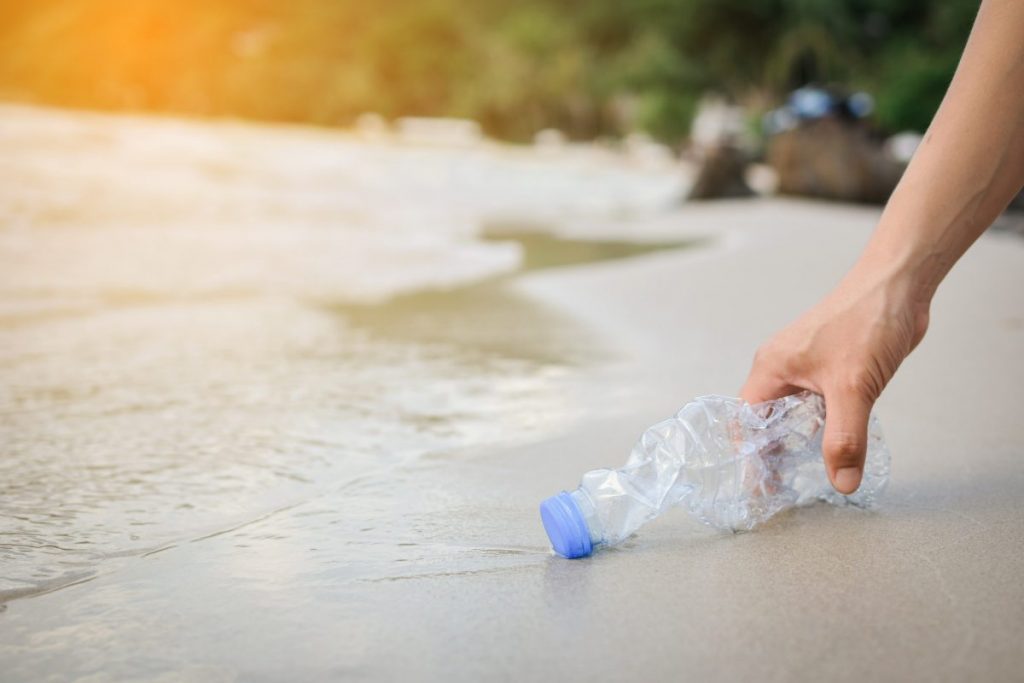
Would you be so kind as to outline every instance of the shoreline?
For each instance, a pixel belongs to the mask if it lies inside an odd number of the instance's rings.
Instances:
[[[686,205],[651,230],[721,237],[711,248],[653,253],[639,258],[530,272],[510,280],[506,286],[580,322],[581,346],[591,338],[615,351],[608,360],[585,368],[573,391],[559,397],[581,417],[564,432],[519,445],[437,451],[246,528],[161,552],[87,584],[12,603],[0,618],[6,630],[0,661],[15,678],[38,679],[58,666],[81,675],[101,670],[113,678],[146,678],[176,672],[183,677],[353,677],[461,680],[551,677],[607,681],[616,670],[656,680],[684,673],[709,680],[870,680],[1012,678],[1024,663],[1016,641],[1024,628],[1024,515],[1016,493],[1024,484],[1023,431],[1013,399],[1024,379],[1019,350],[1024,347],[1024,244],[1014,237],[986,234],[951,275],[936,299],[930,336],[903,367],[878,406],[893,455],[893,482],[876,513],[818,505],[792,512],[750,534],[721,535],[675,512],[648,526],[625,545],[577,562],[552,556],[535,510],[541,498],[574,485],[587,468],[621,465],[638,433],[695,395],[736,391],[757,343],[819,297],[853,260],[873,225],[876,209],[786,200]],[[125,596],[115,609],[101,609],[110,593]],[[92,652],[107,652],[100,670]]]
[[[595,364],[603,351],[597,348],[571,349],[562,340],[574,329],[572,321],[555,315],[534,298],[515,290],[509,285],[525,273],[627,258],[657,251],[701,247],[696,241],[655,242],[620,239],[591,239],[559,237],[552,229],[541,231],[527,223],[519,230],[510,225],[486,235],[487,241],[505,242],[522,250],[522,267],[513,273],[495,275],[452,288],[419,290],[408,294],[400,294],[380,303],[326,305],[330,315],[341,314],[344,324],[372,337],[378,343],[401,343],[417,350],[439,344],[459,348],[462,355],[520,359],[531,364],[564,367]],[[320,474],[329,479],[310,488],[293,491],[262,507],[158,537],[147,544],[118,549],[113,555],[96,559],[94,563],[32,585],[7,587],[0,585],[0,612],[7,603],[48,594],[116,573],[125,564],[189,543],[231,532],[345,489],[355,480],[376,476],[413,463],[428,453],[414,453],[394,462],[366,466],[332,480],[329,470]],[[543,326],[549,331],[533,337],[518,335],[507,336],[522,321],[534,326]],[[464,321],[482,317],[490,329],[477,329]],[[126,303],[129,307],[162,302],[145,299]],[[85,316],[101,312],[110,305],[77,313]],[[210,301],[200,299],[186,303],[201,305]]]

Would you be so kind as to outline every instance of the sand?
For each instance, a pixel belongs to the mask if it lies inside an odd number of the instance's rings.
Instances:
[[[508,289],[579,323],[580,346],[599,346],[606,360],[586,367],[578,391],[564,396],[579,415],[568,430],[525,446],[438,452],[250,524],[124,562],[86,583],[10,604],[0,618],[0,680],[94,680],[708,680],[1019,680],[1024,669],[1024,422],[1020,395],[1024,380],[1024,239],[986,234],[939,289],[929,336],[904,366],[877,406],[893,453],[893,483],[877,512],[815,506],[783,515],[756,532],[730,536],[699,526],[679,511],[652,523],[624,546],[578,562],[551,555],[535,509],[539,499],[575,484],[586,469],[620,464],[638,433],[696,394],[736,392],[758,343],[817,299],[853,261],[877,218],[877,209],[774,199],[686,206],[653,225],[636,226],[638,237],[710,237],[708,248],[650,254],[633,259],[529,273],[506,283]],[[365,528],[365,541],[332,545],[332,526],[315,522],[341,508],[345,523]],[[388,494],[396,480],[407,485],[400,500]]]

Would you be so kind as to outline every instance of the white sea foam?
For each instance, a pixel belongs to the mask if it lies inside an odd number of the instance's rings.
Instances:
[[[486,143],[471,148],[362,141],[355,136],[312,129],[78,114],[9,106],[0,108],[0,213],[5,229],[0,232],[0,293],[56,297],[133,293],[191,295],[224,292],[258,292],[367,303],[423,287],[446,287],[516,269],[520,255],[514,245],[479,242],[476,237],[483,222],[490,219],[559,223],[655,212],[678,200],[684,189],[680,171],[669,163],[659,168],[630,168],[624,159],[592,147],[565,148],[558,153]]]

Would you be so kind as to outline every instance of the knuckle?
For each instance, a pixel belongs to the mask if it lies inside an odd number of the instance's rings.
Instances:
[[[797,377],[811,372],[814,365],[806,352],[801,350],[788,354],[780,360],[780,371],[788,377]]]
[[[754,367],[759,368],[764,372],[780,377],[792,375],[800,363],[798,358],[791,349],[781,348],[775,341],[770,341],[758,348],[754,356]]]
[[[839,381],[839,390],[848,395],[856,396],[867,401],[873,402],[877,397],[880,392],[880,388],[876,379],[868,369],[863,369],[848,374]]]
[[[829,436],[825,445],[826,455],[835,463],[844,465],[849,464],[859,464],[865,448],[865,441],[863,437],[847,432],[840,432]]]
[[[762,366],[770,363],[772,358],[772,350],[767,344],[761,346],[755,351],[754,358],[754,366]]]

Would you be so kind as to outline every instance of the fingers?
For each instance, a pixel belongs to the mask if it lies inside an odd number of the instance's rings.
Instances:
[[[754,360],[753,366],[745,383],[740,392],[740,397],[749,404],[755,404],[787,396],[798,392],[806,388],[814,390],[811,386],[804,387],[795,385],[782,379],[776,371],[776,367],[780,364],[772,358],[766,358],[764,351],[759,351]]]
[[[835,489],[844,494],[850,494],[856,491],[861,482],[866,452],[868,424],[872,403],[862,391],[843,389],[825,393],[826,416],[823,440],[823,454],[828,475]]]
[[[781,358],[770,352],[759,351],[747,380],[739,394],[746,403],[754,404],[787,396],[805,389],[824,395],[826,410],[825,426],[822,447],[828,477],[836,490],[847,495],[855,492],[860,486],[866,454],[868,423],[875,393],[854,385],[834,386],[831,390],[826,386],[824,392],[814,380],[813,373],[794,372],[792,363],[786,363],[786,356]]]
[[[794,393],[785,383],[768,378],[756,377],[752,374],[747,380],[740,393],[740,397],[749,404],[755,404],[781,397]]]

